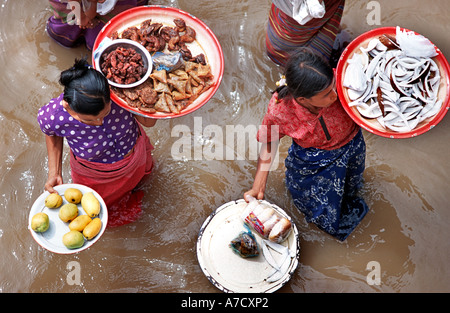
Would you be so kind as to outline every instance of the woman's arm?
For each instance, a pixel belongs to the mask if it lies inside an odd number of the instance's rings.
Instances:
[[[135,115],[136,120],[142,125],[145,127],[153,127],[156,123],[157,119],[155,119],[144,117],[140,115]]]
[[[63,184],[62,173],[62,164],[63,142],[63,137],[51,136],[45,135],[48,157],[48,177],[47,181],[45,185],[45,190],[51,193],[55,193],[56,191],[53,187],[57,185]]]
[[[244,198],[247,202],[246,196],[249,195],[257,199],[263,199],[265,191],[267,180],[271,166],[275,157],[275,153],[277,152],[279,143],[277,140],[273,142],[264,143],[261,147],[260,154],[259,153],[257,168],[253,185],[251,190],[244,193]]]
[[[87,28],[92,28],[94,27],[96,23],[95,19],[97,15],[97,1],[93,0],[82,1],[78,0],[78,2],[81,2],[82,9],[81,12],[80,28],[84,29]],[[85,7],[86,4],[89,7]]]

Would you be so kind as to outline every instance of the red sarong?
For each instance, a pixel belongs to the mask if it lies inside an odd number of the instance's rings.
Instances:
[[[108,164],[88,161],[75,157],[71,151],[70,158],[71,174],[73,183],[85,185],[93,189],[100,194],[107,206],[108,212],[108,227],[120,226],[137,220],[141,214],[141,202],[143,195],[142,191],[133,191],[140,181],[152,171],[153,161],[151,154],[153,147],[148,137],[144,131],[140,124],[140,134],[135,145],[134,150],[131,154],[122,160],[112,164]]]

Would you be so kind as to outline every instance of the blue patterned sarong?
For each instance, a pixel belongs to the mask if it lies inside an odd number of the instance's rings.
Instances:
[[[292,195],[295,206],[305,215],[306,221],[314,223],[321,229],[342,241],[346,239],[368,212],[369,208],[365,202],[357,193],[363,185],[363,174],[365,167],[366,146],[361,129],[356,136],[347,144],[339,149],[331,150],[322,150],[314,148],[303,148],[294,142],[289,149],[288,155],[285,161],[286,169],[286,185]]]

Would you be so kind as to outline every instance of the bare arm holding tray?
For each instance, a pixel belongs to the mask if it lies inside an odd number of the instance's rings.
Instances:
[[[267,180],[271,166],[275,157],[279,143],[278,141],[264,143],[261,147],[260,153],[258,159],[257,169],[252,189],[244,193],[244,198],[248,203],[248,196],[251,196],[259,200],[263,199],[265,191]]]
[[[63,141],[63,137],[55,136],[49,136],[45,135],[48,155],[48,177],[47,181],[45,185],[45,190],[51,193],[55,193],[54,186],[63,184],[62,173],[62,161]]]

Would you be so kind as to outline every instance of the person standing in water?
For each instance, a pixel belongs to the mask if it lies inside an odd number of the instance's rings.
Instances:
[[[69,1],[79,3],[78,8],[70,4],[68,0],[49,0],[50,8],[52,12],[52,16],[47,20],[46,31],[50,37],[60,44],[66,47],[74,47],[84,42],[89,50],[92,50],[97,36],[100,31],[109,20],[118,14],[126,10],[131,8],[148,4],[148,0],[81,0]],[[75,20],[70,20],[71,16]]]
[[[289,135],[293,140],[285,161],[286,171],[286,185],[292,196],[294,204],[305,216],[307,221],[315,224],[321,229],[340,240],[345,240],[368,212],[369,208],[359,193],[363,183],[363,173],[365,169],[365,141],[360,127],[347,115],[340,102],[336,92],[334,71],[324,59],[307,48],[302,48],[292,55],[285,67],[285,76],[286,84],[279,87],[273,94],[257,135],[257,140],[263,143],[252,188],[243,194],[245,200],[248,195],[263,200],[270,167],[274,159],[279,139]],[[278,132],[273,132],[274,125],[278,128]]]
[[[346,0],[272,0],[266,32],[266,53],[273,62],[279,65],[284,66],[291,53],[300,47],[308,47],[318,53],[334,67],[344,46],[350,41],[348,34],[340,30],[340,25]]]
[[[56,192],[54,187],[63,183],[62,170],[63,143],[65,138],[70,148],[70,164],[73,183],[85,185],[97,191],[104,200],[108,208],[109,217],[108,226],[116,226],[136,220],[140,213],[140,204],[143,194],[133,190],[145,176],[151,173],[153,162],[151,152],[153,147],[142,126],[153,127],[157,120],[133,114],[120,107],[110,99],[110,87],[106,78],[98,71],[91,67],[85,59],[76,60],[73,67],[62,72],[60,78],[60,82],[64,87],[64,92],[39,109],[37,119],[41,130],[45,135],[48,157],[48,178],[45,184],[45,190],[51,193]]]

